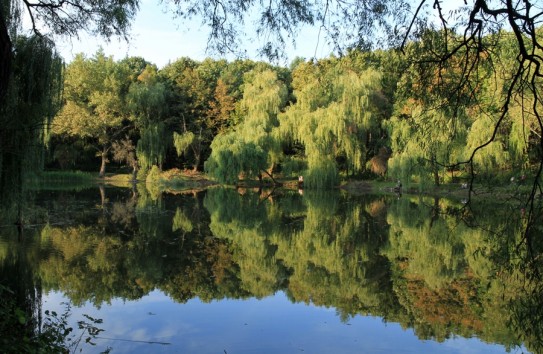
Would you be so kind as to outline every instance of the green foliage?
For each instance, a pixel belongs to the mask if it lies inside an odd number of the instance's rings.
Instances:
[[[124,162],[133,169],[133,176],[135,179],[137,172],[138,166],[138,162],[136,158],[136,149],[131,140],[127,137],[117,142],[113,142],[112,146],[113,154],[113,160],[120,162]]]
[[[279,143],[273,134],[273,130],[278,126],[277,116],[286,103],[287,90],[285,84],[279,80],[276,72],[267,69],[263,71],[254,70],[246,74],[244,79],[245,85],[243,98],[240,104],[240,114],[242,120],[233,131],[217,135],[211,145],[212,152],[205,164],[205,171],[222,183],[236,183],[241,172],[249,179],[260,175],[262,171],[273,167],[274,163],[279,161],[280,156]]]
[[[149,173],[147,175],[146,179],[146,183],[150,183],[155,184],[159,183],[161,180],[161,171],[159,167],[155,165],[153,165],[150,169]]]
[[[297,65],[293,75],[294,94],[297,102],[290,106],[286,112],[279,117],[280,123],[279,134],[282,139],[301,142],[305,147],[308,165],[309,186],[315,188],[329,187],[337,184],[338,168],[336,158],[345,157],[347,168],[356,172],[364,169],[368,158],[369,136],[379,128],[379,119],[377,114],[380,86],[380,74],[372,69],[366,69],[365,65],[357,62],[358,58],[348,57],[344,59],[328,59],[315,64],[310,62]]]
[[[162,82],[157,74],[157,69],[153,66],[147,65],[143,71],[137,76],[137,80],[130,85],[129,91],[127,97],[127,103],[131,112],[136,118],[138,125],[145,127],[155,122],[160,122],[167,113],[166,99],[167,97],[167,90],[166,85]]]
[[[54,126],[54,132],[58,134],[63,133],[84,138],[95,138],[101,143],[105,143],[110,139],[107,135],[107,128],[120,127],[124,118],[124,98],[121,91],[127,83],[123,77],[122,68],[115,63],[112,57],[106,57],[103,51],[98,51],[91,60],[86,58],[81,54],[77,55],[73,62],[66,69],[64,90],[66,102],[62,110],[55,119]]]
[[[307,168],[307,163],[304,159],[295,157],[286,157],[281,164],[281,171],[284,176],[300,176]]]
[[[186,216],[181,208],[177,208],[176,211],[175,215],[173,219],[172,231],[182,230],[185,233],[190,233],[193,229],[194,227],[192,223],[188,217]]]
[[[189,131],[190,132],[182,133],[184,134],[179,134],[176,132],[173,133],[173,142],[176,149],[177,155],[180,156],[186,152],[190,145],[194,142],[195,138],[195,134]]]
[[[23,190],[23,182],[27,173],[33,171],[40,171],[43,167],[45,147],[49,137],[50,122],[60,106],[60,92],[62,85],[62,61],[54,49],[54,44],[45,38],[35,37],[13,37],[13,59],[7,89],[0,102],[0,196],[6,204],[16,198],[21,199]]]
[[[500,138],[497,138],[474,156],[474,164],[477,171],[486,175],[490,175],[494,172],[506,168],[509,164],[510,160],[506,149]],[[487,116],[483,116],[474,121],[470,128],[467,138],[466,154],[471,154],[472,151],[479,146],[490,140],[491,132],[487,129],[492,123],[492,118]]]
[[[304,187],[322,189],[329,189],[334,187],[338,185],[339,181],[339,177],[337,165],[335,161],[330,159],[317,159],[313,161],[309,160],[308,169],[304,177]]]
[[[162,123],[157,123],[146,127],[141,133],[141,136],[136,149],[139,165],[142,170],[146,171],[150,169],[151,167],[156,165],[160,167],[165,159],[169,138],[165,125]]]
[[[63,65],[55,49],[51,34],[63,36],[75,36],[81,31],[87,31],[106,38],[116,35],[125,35],[138,7],[137,1],[124,1],[122,4],[106,0],[101,2],[81,1],[76,4],[67,2],[59,4],[51,3],[42,3],[38,5],[25,2],[7,0],[2,2],[0,12],[0,126],[0,197],[8,200],[7,191],[13,190],[21,193],[24,178],[22,170],[41,170],[43,162],[43,144],[48,140],[51,120],[59,108]],[[34,33],[32,37],[24,37],[19,33]],[[23,11],[32,21],[23,21]]]
[[[134,76],[137,76],[133,83],[130,85],[126,100],[131,114],[140,133],[140,138],[137,144],[136,154],[138,161],[138,166],[143,170],[143,174],[155,164],[161,166],[165,158],[167,148],[170,146],[171,139],[166,136],[167,125],[165,121],[168,114],[167,98],[169,94],[168,90],[165,84],[158,75],[156,67],[148,64],[145,67],[139,74],[135,69]],[[126,59],[122,64],[130,66]]]
[[[207,173],[221,183],[234,184],[238,181],[240,173],[243,173],[245,178],[252,178],[257,176],[268,166],[267,161],[267,153],[253,142],[246,143],[240,140],[236,132],[230,133],[219,135],[214,139],[211,145],[212,152],[209,158],[204,165],[206,173]]]
[[[87,59],[80,53],[66,69],[64,88],[65,105],[55,118],[53,124],[53,134],[64,135],[80,138],[95,148],[101,158],[100,176],[105,176],[105,167],[108,160],[108,154],[113,144],[127,128],[126,124],[130,119],[126,106],[126,94],[129,84],[128,78],[130,74],[128,67],[114,61],[112,57],[106,57],[103,51],[98,51],[93,58]]]
[[[447,44],[446,33],[426,31],[420,40],[409,46],[410,55],[418,56],[422,58],[406,70],[398,83],[397,96],[393,117],[384,124],[389,133],[391,147],[393,152],[389,164],[389,176],[400,178],[407,184],[412,180],[419,182],[422,186],[442,184],[447,167],[464,160],[471,118],[469,109],[476,103],[471,99],[474,92],[465,87],[455,88],[463,74],[462,62],[455,57],[442,66],[432,65],[429,58],[427,63],[424,58],[432,56],[434,52],[442,50]],[[434,71],[434,75],[427,74]]]

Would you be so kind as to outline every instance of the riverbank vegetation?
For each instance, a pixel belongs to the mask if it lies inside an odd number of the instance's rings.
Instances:
[[[484,38],[499,51],[500,62],[481,62],[477,67],[478,85],[455,89],[463,74],[460,62],[441,67],[431,79],[425,72],[436,68],[405,60],[414,57],[421,57],[446,45],[445,41],[459,40],[455,35],[429,31],[420,40],[406,45],[407,57],[394,50],[352,50],[343,56],[315,60],[295,59],[288,68],[250,60],[231,61],[208,59],[201,62],[183,57],[160,69],[143,58],[126,58],[117,61],[100,51],[88,58],[81,54],[65,68],[63,105],[53,121],[48,164],[49,168],[93,170],[105,177],[107,164],[129,169],[136,179],[145,180],[154,167],[161,171],[180,169],[204,172],[207,178],[223,184],[236,184],[253,180],[278,184],[278,179],[288,180],[304,175],[304,187],[321,189],[339,186],[342,180],[362,179],[401,180],[405,188],[416,185],[420,190],[455,182],[459,187],[473,181],[490,186],[517,184],[532,184],[539,175],[538,171],[541,154],[538,137],[541,133],[537,117],[526,111],[526,91],[515,92],[508,103],[508,113],[502,117],[503,95],[496,95],[514,84],[510,75],[516,64],[515,54],[511,49],[515,42],[514,32],[502,31]],[[498,119],[502,122],[499,129],[490,129]]]
[[[131,173],[132,179],[155,185],[154,190],[200,188],[215,183],[257,187],[267,185],[296,187],[298,176],[304,176],[304,188],[317,189],[342,187],[348,190],[368,190],[368,184],[355,182],[372,180],[371,190],[391,192],[393,184],[400,179],[403,192],[416,193],[421,192],[467,198],[475,195],[514,201],[525,200],[537,180],[540,156],[537,119],[524,110],[523,92],[514,95],[500,129],[493,132],[489,127],[501,117],[504,97],[495,93],[509,87],[515,60],[510,49],[514,42],[513,32],[503,31],[486,39],[500,50],[500,62],[479,65],[479,86],[454,92],[455,84],[461,79],[462,69],[456,65],[441,68],[430,82],[425,74],[426,67],[412,64],[394,50],[352,51],[342,57],[331,56],[320,60],[295,59],[288,68],[250,60],[231,61],[208,59],[200,62],[184,57],[160,69],[143,58],[125,58],[117,61],[100,51],[89,57],[80,54],[66,67],[64,105],[53,121],[48,164],[51,169],[96,171],[96,175],[106,178],[106,165],[118,172]],[[421,40],[407,45],[411,57],[421,55],[444,43],[439,32],[428,32]],[[476,150],[493,135],[494,139],[483,149]]]

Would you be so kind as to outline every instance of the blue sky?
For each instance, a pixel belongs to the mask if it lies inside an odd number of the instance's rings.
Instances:
[[[143,0],[140,5],[140,9],[131,29],[132,40],[128,43],[123,40],[113,38],[109,44],[102,39],[98,39],[82,34],[80,39],[57,42],[57,47],[66,61],[70,62],[77,53],[83,53],[91,57],[101,45],[107,55],[112,55],[116,61],[127,56],[140,56],[155,64],[160,68],[169,63],[186,56],[199,61],[209,57],[219,58],[211,53],[205,53],[208,32],[208,28],[202,27],[197,19],[186,24],[179,19],[174,19],[172,13],[165,13],[165,7],[156,0]],[[325,40],[322,34],[319,41],[318,28],[302,28],[296,42],[296,49],[288,45],[286,52],[288,57],[287,61],[278,64],[287,65],[297,56],[310,58],[315,55],[320,58],[329,56],[332,50],[325,45]],[[249,40],[244,43],[243,49],[247,50],[248,57],[255,60],[265,60],[257,56],[258,42]],[[236,59],[231,56],[225,58],[231,60]]]

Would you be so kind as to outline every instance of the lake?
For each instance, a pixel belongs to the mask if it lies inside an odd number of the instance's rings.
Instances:
[[[64,316],[65,326],[74,329],[69,335],[72,350],[87,353],[230,353],[521,353],[542,351],[541,282],[537,276],[537,246],[522,236],[523,213],[512,206],[490,200],[470,203],[460,200],[404,195],[355,195],[340,191],[250,190],[226,188],[170,193],[147,190],[143,184],[134,189],[98,186],[77,190],[44,190],[34,193],[24,210],[28,224],[21,232],[4,221],[0,233],[0,270],[5,300],[8,296],[27,312],[27,327],[37,328]],[[4,315],[4,328],[11,320]]]

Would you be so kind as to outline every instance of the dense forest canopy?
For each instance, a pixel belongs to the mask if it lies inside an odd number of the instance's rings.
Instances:
[[[53,122],[52,156],[60,168],[81,166],[73,156],[85,155],[85,149],[94,147],[102,161],[100,169],[102,176],[109,157],[128,164],[143,178],[153,165],[161,169],[180,168],[204,170],[220,182],[235,183],[241,178],[269,176],[279,173],[285,177],[306,176],[307,186],[319,188],[337,185],[339,176],[401,178],[406,184],[435,185],[468,180],[474,175],[502,184],[522,175],[532,181],[537,181],[537,167],[541,157],[537,139],[540,133],[536,117],[527,113],[521,95],[516,94],[508,106],[508,114],[502,118],[503,99],[495,93],[506,89],[517,60],[509,50],[513,40],[513,33],[504,31],[496,38],[489,36],[486,40],[495,41],[500,60],[491,70],[488,65],[478,68],[478,87],[454,91],[462,75],[460,61],[437,70],[432,79],[426,75],[430,67],[418,68],[394,50],[350,51],[346,56],[312,60],[297,59],[289,69],[251,60],[228,61],[208,59],[200,62],[184,57],[159,70],[141,58],[127,58],[117,61],[100,51],[90,58],[80,55],[66,67],[64,85],[64,104]],[[441,33],[433,31],[406,47],[406,51],[426,53],[441,45]],[[497,133],[488,127],[501,119],[502,124]],[[473,156],[473,151],[486,142],[486,147]],[[470,165],[458,163],[473,158]]]

